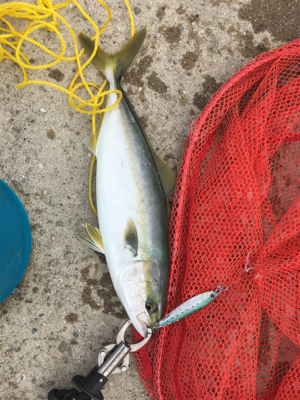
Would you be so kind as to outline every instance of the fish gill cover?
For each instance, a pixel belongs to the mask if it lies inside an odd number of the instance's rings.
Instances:
[[[266,399],[300,399],[300,157],[300,39],[286,45],[257,57],[234,76],[219,90],[193,124],[189,137],[185,144],[172,212],[170,231],[171,243],[171,272],[166,314],[185,301],[195,295],[215,288],[218,284],[227,285],[229,289],[200,311],[176,323],[161,329],[139,353],[136,358],[138,370],[151,398],[159,400]]]

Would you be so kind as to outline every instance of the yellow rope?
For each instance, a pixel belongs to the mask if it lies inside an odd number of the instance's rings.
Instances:
[[[133,37],[135,32],[135,29],[133,16],[130,6],[129,1],[127,0],[125,0],[125,4],[126,4],[130,19],[131,27],[131,37]]]
[[[17,88],[22,88],[27,85],[32,84],[42,84],[56,88],[68,94],[70,106],[81,113],[92,115],[92,129],[95,140],[97,135],[96,128],[96,115],[109,110],[116,106],[122,100],[122,92],[118,90],[112,90],[104,91],[107,81],[102,84],[101,87],[91,82],[86,82],[83,71],[92,60],[97,50],[100,35],[104,32],[111,20],[111,11],[107,4],[102,0],[96,0],[100,5],[104,7],[107,12],[107,19],[103,27],[99,30],[96,24],[92,19],[83,9],[77,0],[67,0],[59,4],[53,5],[52,0],[38,0],[36,5],[29,4],[25,2],[11,2],[0,5],[0,20],[5,27],[0,26],[0,62],[5,59],[9,59],[19,65],[23,74],[23,81],[17,85]],[[58,12],[61,8],[69,6],[72,2],[95,29],[95,34],[93,38],[95,41],[95,47],[93,53],[82,66],[80,59],[84,52],[84,49],[79,52],[75,35],[71,26]],[[73,78],[68,89],[48,81],[32,80],[28,80],[27,69],[36,70],[52,67],[61,61],[76,61],[77,65],[78,71]],[[28,36],[40,28],[44,28],[57,35],[61,43],[61,50],[59,55],[55,53],[37,41]],[[55,59],[51,62],[43,65],[32,65],[27,56],[20,50],[25,40],[38,47]],[[70,32],[73,43],[75,56],[71,57],[65,57],[66,46],[64,39],[58,28],[60,23],[64,24]],[[23,32],[15,29],[13,25],[6,17],[23,19],[31,21]],[[97,213],[92,198],[92,183],[93,169],[95,161],[95,156],[93,156],[89,176],[89,197],[92,209]],[[114,93],[119,94],[115,103],[109,107],[103,108],[104,98],[110,93]],[[124,0],[126,4],[130,19],[131,27],[131,36],[134,36],[134,24],[132,12],[128,0]],[[86,100],[75,94],[78,89],[84,87],[90,99]],[[91,88],[96,88],[97,92],[94,96]],[[80,79],[79,83],[76,82]]]

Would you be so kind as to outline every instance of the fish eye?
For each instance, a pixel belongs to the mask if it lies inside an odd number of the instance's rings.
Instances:
[[[156,302],[148,300],[145,305],[145,307],[148,312],[148,313],[152,314],[153,313],[157,310],[157,306]]]

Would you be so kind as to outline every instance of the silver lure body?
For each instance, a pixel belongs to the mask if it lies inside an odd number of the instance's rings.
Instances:
[[[186,301],[176,308],[160,321],[157,326],[159,328],[163,327],[178,321],[194,313],[202,308],[206,306],[216,298],[220,292],[210,291],[208,292],[202,293]]]

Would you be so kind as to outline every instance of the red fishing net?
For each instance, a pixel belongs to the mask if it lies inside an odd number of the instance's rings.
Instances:
[[[260,399],[300,399],[300,181],[300,39],[278,49],[262,54],[247,65],[224,85],[215,95],[192,126],[191,132],[184,148],[172,213],[170,233],[171,241],[171,273],[166,314],[196,294],[216,289],[217,285],[228,285],[229,289],[223,292],[207,306],[193,315],[160,330],[139,353],[136,359],[138,370],[151,398],[161,400]]]

